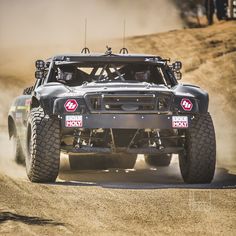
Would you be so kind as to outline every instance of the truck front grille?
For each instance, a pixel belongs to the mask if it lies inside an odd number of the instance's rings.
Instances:
[[[169,112],[171,104],[172,96],[170,93],[128,93],[130,94],[122,93],[100,93],[98,94],[94,93],[90,93],[85,96],[85,100],[88,107],[91,113],[148,113]]]

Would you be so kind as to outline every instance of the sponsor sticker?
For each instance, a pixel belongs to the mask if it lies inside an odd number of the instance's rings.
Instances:
[[[181,101],[181,105],[183,109],[183,110],[187,111],[191,111],[193,107],[193,106],[192,102],[188,99],[187,98],[183,98]]]
[[[83,125],[83,117],[80,115],[68,115],[66,116],[65,117],[65,127],[82,127]]]
[[[25,106],[30,106],[31,104],[31,99],[26,99],[25,102]]]
[[[186,116],[172,116],[172,127],[175,128],[188,128],[188,117]]]
[[[67,112],[73,112],[77,109],[78,105],[77,101],[74,99],[68,99],[64,105],[65,108]]]

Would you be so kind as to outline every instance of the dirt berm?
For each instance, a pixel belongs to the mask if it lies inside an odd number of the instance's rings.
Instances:
[[[135,37],[127,39],[127,44],[131,52],[150,53],[181,60],[184,65],[182,82],[198,84],[210,93],[210,109],[216,126],[218,167],[212,184],[202,185],[189,185],[183,184],[178,167],[178,162],[175,157],[169,168],[154,169],[145,165],[141,156],[137,161],[135,170],[91,171],[89,172],[69,171],[67,165],[63,166],[56,184],[35,184],[28,181],[23,167],[16,164],[11,160],[5,125],[1,127],[0,146],[0,235],[122,235],[236,235],[236,165],[235,144],[236,60],[236,22],[224,22],[208,28],[181,30],[152,35]],[[19,78],[17,86],[14,76],[4,81],[2,75],[0,80],[1,92],[1,101],[4,101],[1,110],[1,117],[6,119],[7,109],[12,98],[27,79]],[[6,89],[12,88],[10,94]]]

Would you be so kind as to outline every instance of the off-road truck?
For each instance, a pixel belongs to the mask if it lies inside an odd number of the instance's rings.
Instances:
[[[155,55],[144,55],[130,54],[124,49],[118,54],[113,54],[110,47],[106,52],[98,54],[83,49],[83,53],[72,55],[73,54],[57,55],[45,61],[41,60],[36,61],[36,82],[34,86],[24,90],[24,94],[16,98],[11,107],[8,118],[9,136],[15,140],[15,157],[18,162],[25,161],[28,178],[33,182],[54,182],[58,175],[61,152],[68,154],[72,164],[78,160],[84,159],[87,164],[86,168],[133,168],[138,154],[144,154],[147,164],[157,167],[169,165],[173,154],[178,154],[180,169],[185,183],[207,183],[212,181],[214,175],[216,154],[215,134],[212,120],[208,110],[208,94],[197,86],[177,83],[180,77],[182,64],[178,61],[172,64],[167,60]]]

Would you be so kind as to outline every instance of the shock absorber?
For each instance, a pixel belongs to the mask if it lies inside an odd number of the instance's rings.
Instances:
[[[75,131],[74,133],[74,137],[73,146],[76,148],[81,148],[82,145],[81,140],[81,131]]]
[[[160,133],[157,129],[156,131],[157,143],[157,148],[160,149],[164,149],[164,145],[163,147],[160,135]]]

